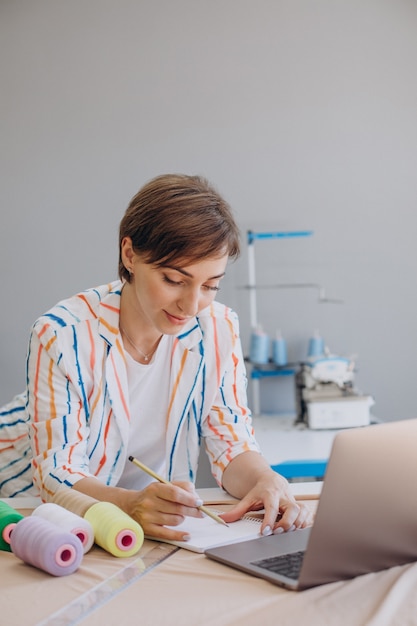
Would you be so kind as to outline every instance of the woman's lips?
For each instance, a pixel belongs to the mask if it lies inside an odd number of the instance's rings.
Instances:
[[[182,318],[175,316],[171,315],[169,312],[165,311],[164,312],[170,322],[177,325],[183,325],[190,319],[188,318]]]

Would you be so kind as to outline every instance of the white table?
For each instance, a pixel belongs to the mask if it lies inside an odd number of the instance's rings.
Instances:
[[[300,478],[307,479],[322,478],[324,474],[335,436],[342,429],[320,430],[313,430],[302,424],[297,424],[294,416],[265,415],[253,417],[253,424],[256,438],[266,459],[275,470],[280,472],[290,480]]]
[[[313,430],[302,424],[295,425],[295,416],[265,415],[253,417],[253,424],[255,431],[255,435],[265,457],[271,465],[294,459],[320,459],[329,457],[334,438],[341,429],[323,430]]]

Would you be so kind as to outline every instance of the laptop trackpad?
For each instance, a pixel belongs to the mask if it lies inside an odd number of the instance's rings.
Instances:
[[[245,570],[252,562],[291,552],[305,551],[307,546],[309,536],[311,531],[311,527],[276,535],[272,535],[238,543],[230,544],[207,550],[206,555],[229,565],[240,568],[244,566]]]

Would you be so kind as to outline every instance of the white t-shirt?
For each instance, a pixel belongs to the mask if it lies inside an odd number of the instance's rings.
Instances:
[[[149,364],[145,365],[137,362],[125,351],[126,359],[131,419],[127,458],[132,455],[160,475],[165,476],[166,420],[169,397],[170,359],[174,337],[164,334]],[[140,490],[155,480],[127,459],[125,469],[118,483],[118,487]]]

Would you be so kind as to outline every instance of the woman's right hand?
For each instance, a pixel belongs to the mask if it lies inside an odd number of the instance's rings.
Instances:
[[[186,516],[197,517],[204,517],[197,507],[203,504],[195,490],[193,482],[178,482],[167,484],[153,482],[141,491],[126,491],[123,506],[124,510],[141,525],[145,535],[176,541],[185,541],[190,538],[184,531],[167,528],[167,526],[176,526],[182,522]]]

